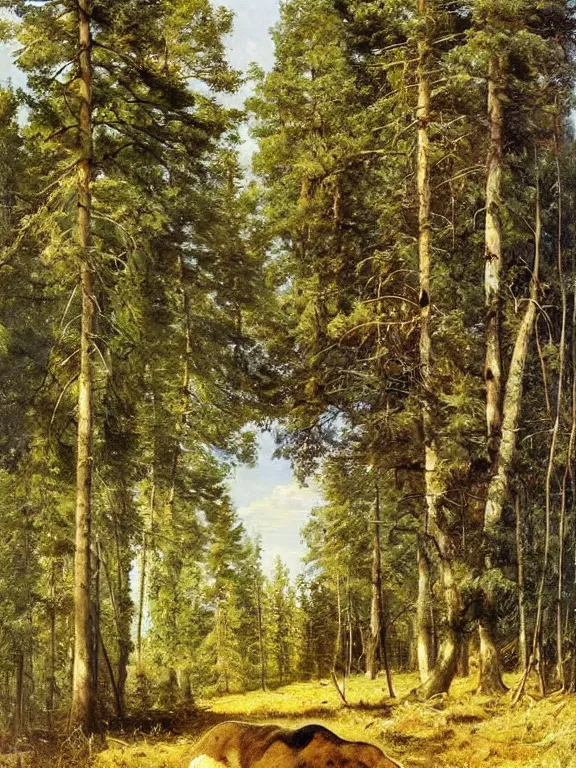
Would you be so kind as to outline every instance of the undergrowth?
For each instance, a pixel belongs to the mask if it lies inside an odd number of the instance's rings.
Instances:
[[[332,684],[328,681],[292,684],[277,690],[225,696],[208,701],[200,701],[197,716],[177,735],[160,731],[148,733],[111,733],[89,744],[74,740],[52,757],[38,753],[36,760],[22,754],[20,765],[68,767],[83,765],[98,768],[187,768],[192,745],[199,735],[214,724],[227,719],[237,719],[263,723],[275,722],[291,728],[314,722],[324,725],[344,738],[375,743],[406,768],[498,768],[576,768],[576,696],[553,695],[541,701],[532,690],[519,706],[511,707],[509,697],[481,697],[474,694],[475,681],[471,678],[456,680],[449,695],[423,704],[405,698],[417,683],[416,675],[404,674],[394,677],[398,699],[388,699],[383,680],[370,681],[360,676],[347,681],[346,694],[349,706],[344,706]],[[13,756],[10,762],[0,762],[0,767],[18,765]],[[509,675],[507,682],[511,686],[517,678]]]

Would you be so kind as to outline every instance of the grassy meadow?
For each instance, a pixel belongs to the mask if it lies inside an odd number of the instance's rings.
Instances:
[[[449,697],[425,704],[405,699],[418,681],[414,674],[395,675],[397,700],[387,698],[384,678],[372,682],[359,676],[347,681],[346,694],[349,706],[344,706],[332,684],[327,681],[292,684],[273,691],[231,695],[199,702],[200,710],[198,720],[190,730],[178,737],[158,734],[127,739],[108,739],[106,748],[96,756],[95,765],[101,768],[186,768],[192,743],[207,728],[223,719],[239,719],[262,723],[275,722],[291,728],[313,722],[325,725],[344,738],[375,743],[406,768],[475,768],[481,766],[507,768],[576,768],[576,696],[553,696],[540,701],[534,693],[525,697],[521,705],[511,708],[508,698],[494,699],[474,695],[474,677],[456,680]],[[507,683],[513,685],[515,676],[508,676]]]

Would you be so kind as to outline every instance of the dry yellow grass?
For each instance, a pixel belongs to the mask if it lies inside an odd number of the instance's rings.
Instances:
[[[402,700],[417,683],[415,675],[399,675],[394,679],[399,699],[392,700],[387,697],[384,680],[369,681],[361,676],[348,681],[346,692],[350,707],[344,707],[332,685],[328,681],[290,685],[274,691],[225,696],[211,701],[200,702],[203,712],[196,732],[185,738],[163,742],[142,740],[130,747],[110,741],[109,748],[98,756],[97,767],[105,768],[185,768],[190,744],[202,730],[218,720],[239,719],[257,722],[277,722],[289,727],[297,727],[312,722],[323,724],[344,738],[376,743],[407,768],[498,768],[576,768],[576,697],[551,697],[542,701],[528,697],[520,707],[510,708],[508,698],[493,699],[474,696],[474,679],[456,680],[450,696],[426,704]]]

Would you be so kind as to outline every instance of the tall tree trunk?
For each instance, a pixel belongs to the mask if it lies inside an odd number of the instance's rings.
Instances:
[[[486,351],[484,375],[486,388],[486,412],[488,448],[495,462],[500,440],[502,421],[501,308],[501,277],[503,261],[500,211],[501,205],[501,185],[503,158],[503,131],[502,76],[500,64],[496,55],[492,54],[489,60],[488,85],[488,102],[487,107],[490,126],[490,142],[487,162],[485,244],[485,304],[487,312],[486,325]]]
[[[418,124],[417,177],[419,235],[418,240],[420,297],[420,368],[423,386],[422,422],[424,435],[425,465],[424,475],[426,504],[424,530],[426,536],[433,527],[442,553],[440,566],[447,620],[444,635],[434,667],[423,681],[417,695],[426,698],[448,690],[455,674],[458,655],[459,640],[455,631],[455,624],[460,607],[460,598],[452,567],[452,549],[447,545],[448,539],[446,532],[441,530],[443,522],[439,513],[441,500],[445,493],[445,488],[438,471],[439,459],[430,404],[430,381],[432,358],[432,344],[429,324],[431,307],[430,278],[431,266],[431,202],[429,132],[431,105],[428,65],[430,50],[427,29],[428,0],[418,0],[418,13],[423,25],[423,31],[418,40],[418,91],[417,120]],[[431,658],[427,623],[426,627],[419,626],[419,646],[422,641],[422,657]],[[421,618],[428,622],[422,611]]]
[[[94,295],[94,282],[91,222],[91,189],[93,156],[92,115],[91,6],[90,0],[78,0],[79,52],[79,83],[80,103],[79,126],[81,153],[77,168],[78,222],[78,238],[80,261],[80,277],[82,293],[82,307],[80,341],[80,368],[78,402],[77,457],[74,586],[74,655],[72,695],[69,723],[71,728],[81,727],[85,732],[92,732],[94,725],[94,682],[92,678],[93,661],[92,657],[93,649],[91,618],[90,582],[91,508],[93,420],[93,368],[92,357],[95,332],[96,306]]]
[[[555,416],[550,443],[545,483],[545,538],[542,562],[542,570],[538,588],[537,607],[533,641],[532,664],[529,661],[528,672],[534,663],[537,667],[542,689],[545,690],[546,686],[539,645],[541,641],[544,593],[547,576],[550,545],[552,508],[551,487],[554,474],[556,453],[560,427],[564,378],[567,314],[567,301],[563,270],[562,231],[562,218],[561,197],[562,191],[560,174],[558,169],[558,191],[559,201],[558,205],[559,213],[558,223],[557,264],[559,281],[561,289],[562,309],[562,322],[559,346],[559,361],[557,394]],[[560,639],[560,658],[562,654],[562,644]],[[561,510],[562,520],[564,517],[564,510]],[[564,674],[562,670],[562,683],[564,683]],[[561,664],[561,658],[557,661]]]
[[[382,581],[381,574],[380,524],[380,491],[377,483],[375,492],[374,519],[372,523],[372,556],[371,587],[372,591],[370,621],[370,635],[367,652],[366,669],[366,675],[372,679],[376,678],[379,668],[379,650],[380,646],[382,609],[381,600]]]
[[[491,54],[489,60],[487,109],[490,128],[490,141],[487,162],[486,189],[485,250],[485,268],[484,281],[486,316],[486,348],[484,372],[486,401],[487,448],[496,474],[502,434],[502,382],[501,337],[501,278],[503,262],[501,223],[501,184],[503,164],[503,136],[504,118],[503,113],[501,64],[496,54]],[[499,654],[494,636],[496,625],[496,610],[489,588],[483,598],[483,613],[479,626],[480,654],[480,671],[479,692],[490,693],[505,691],[505,687],[501,677]],[[488,540],[486,558],[487,571],[492,569],[491,544]],[[509,478],[505,474],[504,483]]]
[[[429,323],[431,306],[430,282],[431,260],[431,203],[429,146],[430,88],[427,68],[428,42],[425,36],[418,41],[418,101],[417,110],[418,132],[417,177],[419,235],[418,241],[420,294],[419,298],[420,312],[420,368],[424,392],[422,410],[425,456],[425,475],[426,507],[424,512],[423,537],[428,536],[430,520],[436,519],[437,505],[442,489],[438,487],[436,468],[437,462],[437,451],[434,436],[430,403],[430,379],[432,356],[432,348]],[[434,662],[431,630],[430,593],[430,564],[422,540],[418,546],[417,557],[418,575],[417,632],[417,651],[420,681],[424,683]],[[427,0],[419,0],[419,14],[424,20],[428,9]]]
[[[548,567],[550,543],[551,508],[550,490],[559,423],[559,407],[561,399],[561,390],[563,375],[560,375],[560,390],[558,394],[556,417],[552,433],[545,484],[545,523],[544,544],[542,558],[542,568],[537,590],[536,613],[530,654],[524,672],[512,699],[515,703],[522,696],[526,682],[532,669],[536,668],[540,677],[542,688],[544,688],[543,670],[541,664],[541,636],[544,590]],[[533,312],[536,313],[538,268],[540,247],[541,225],[539,186],[537,186],[536,216],[535,237],[536,241],[535,256],[535,263],[531,285],[531,299],[529,307],[534,306]],[[563,321],[562,337],[565,337],[565,317]],[[563,349],[561,353],[562,360],[560,368],[563,374]],[[499,509],[500,516],[502,509],[502,503]],[[515,440],[515,436],[511,439]]]
[[[492,567],[492,537],[498,528],[509,493],[509,485],[513,461],[516,451],[516,436],[522,402],[524,370],[530,341],[535,324],[537,307],[541,233],[541,221],[538,170],[536,166],[535,256],[528,303],[518,328],[507,378],[502,411],[495,417],[494,391],[487,380],[487,417],[489,422],[488,443],[495,463],[493,474],[488,485],[485,512],[484,530],[486,550],[486,566],[489,571]],[[496,610],[489,589],[484,596],[484,615],[480,621],[480,672],[479,691],[486,694],[505,691],[506,687],[502,681],[499,655],[494,638]],[[491,116],[493,143],[500,143],[499,149],[491,149],[488,166],[490,178],[491,157],[496,156],[501,158],[502,150],[501,146],[503,121],[501,98],[497,83],[501,77],[496,60],[492,57],[490,70],[491,94],[489,98],[489,112]],[[486,286],[486,304],[499,310],[499,301],[495,297],[496,277],[488,275],[488,265],[487,261]],[[499,181],[487,181],[487,209],[494,197],[499,200],[501,168],[495,173]],[[495,343],[489,342],[492,334],[489,309],[486,367],[487,372]],[[489,242],[500,242],[500,232],[496,238],[488,238],[495,225],[489,224],[487,211],[486,238],[487,260]],[[499,422],[499,434],[496,433],[496,422]],[[490,201],[488,195],[490,186],[492,190]],[[490,414],[492,414],[492,427],[490,427]]]
[[[572,274],[571,278],[572,288],[572,332],[571,347],[572,363],[571,428],[567,461],[567,470],[569,474],[572,499],[576,498],[576,490],[573,466],[576,435],[576,257],[572,251]],[[576,622],[571,620],[576,611],[574,603],[574,596],[576,589],[576,506],[573,502],[573,510],[571,530],[572,562],[573,575],[570,595],[566,609],[566,623],[565,636],[571,639],[573,648],[576,644]],[[576,692],[576,656],[573,652],[570,668],[570,679],[567,684],[568,690],[572,692]]]
[[[523,379],[529,344],[535,324],[538,301],[538,290],[541,234],[541,222],[539,192],[537,187],[537,196],[535,226],[535,254],[529,299],[517,332],[507,379],[503,411],[502,434],[497,457],[497,468],[489,482],[485,511],[485,530],[488,532],[498,526],[502,517],[504,505],[508,496],[512,465],[516,450],[516,438],[523,393]]]
[[[559,518],[559,530],[557,591],[556,602],[556,632],[557,674],[562,690],[567,688],[564,659],[563,603],[564,565],[566,521],[566,511],[567,489],[574,449],[574,442],[576,435],[576,426],[573,415],[565,469],[563,474]],[[563,236],[563,199],[562,177],[560,166],[558,132],[557,128],[556,133],[556,160],[557,182],[558,211],[557,244],[557,263],[561,294],[562,316],[562,325],[560,342],[558,396],[556,412],[556,420],[559,424],[562,405],[561,399],[563,390],[568,305],[566,289],[564,280],[562,240]],[[574,400],[572,396],[572,408],[574,408]],[[573,395],[575,385],[573,381]]]

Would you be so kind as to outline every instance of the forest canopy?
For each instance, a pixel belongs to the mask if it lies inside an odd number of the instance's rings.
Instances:
[[[316,678],[383,673],[392,698],[395,670],[419,670],[418,698],[440,695],[475,662],[480,693],[504,694],[503,669],[519,669],[518,700],[532,674],[542,692],[576,689],[576,485],[576,260],[573,92],[576,8],[564,0],[283,0],[274,33],[275,59],[271,71],[237,72],[227,62],[226,41],[234,16],[206,0],[0,0],[2,39],[11,46],[27,87],[0,89],[0,726],[18,736],[33,729],[80,728],[87,732],[138,713],[191,708],[198,694],[249,690]],[[301,575],[294,579],[281,559],[265,574],[260,541],[250,538],[230,497],[230,468],[254,460],[258,430],[275,430],[279,455],[289,458],[299,479],[317,481],[324,495],[302,532],[307,554]],[[239,161],[241,131],[248,122],[257,146],[250,172]],[[249,76],[254,90],[243,110],[226,107]]]

